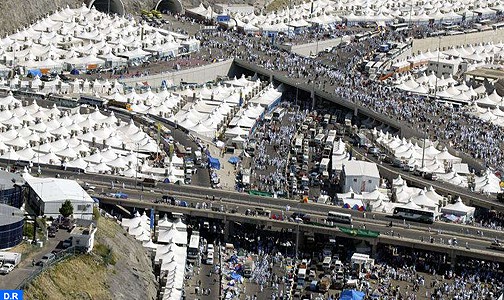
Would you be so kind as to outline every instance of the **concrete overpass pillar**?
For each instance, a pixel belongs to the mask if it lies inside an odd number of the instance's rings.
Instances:
[[[228,219],[227,221],[227,216],[224,216],[223,223],[224,221],[224,230],[223,234],[224,236],[224,240],[228,240],[230,231],[230,225]]]
[[[311,96],[312,102],[311,109],[314,110],[315,108],[316,103],[316,99],[314,89],[312,89],[311,92]]]
[[[376,238],[371,244],[371,256],[374,257],[375,257],[375,256],[377,252],[377,243],[378,245]]]
[[[451,268],[454,269],[456,264],[456,259],[457,257],[455,249],[452,249],[450,252],[450,260]]]

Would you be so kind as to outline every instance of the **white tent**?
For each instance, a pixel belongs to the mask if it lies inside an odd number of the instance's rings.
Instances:
[[[460,198],[459,198],[454,202],[456,203],[446,205],[446,206],[441,208],[441,212],[444,214],[449,214],[454,215],[460,217],[469,218],[473,216],[475,211],[475,207],[471,207],[464,204]]]

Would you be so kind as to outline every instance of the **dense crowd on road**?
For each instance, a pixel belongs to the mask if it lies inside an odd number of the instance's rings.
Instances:
[[[389,39],[387,35],[374,37],[365,43],[352,43],[334,55],[341,60],[335,65],[325,63],[321,60],[301,56],[284,51],[258,38],[250,38],[235,32],[228,32],[221,31],[206,34],[201,37],[203,47],[216,48],[215,54],[219,57],[235,57],[255,64],[270,70],[279,71],[292,78],[301,79],[309,84],[340,96],[345,100],[360,104],[372,110],[385,115],[392,119],[406,123],[411,127],[421,132],[427,132],[431,138],[443,140],[457,150],[466,152],[474,158],[484,161],[488,166],[497,167],[501,166],[504,161],[504,156],[501,143],[504,139],[504,131],[500,130],[496,126],[472,116],[465,110],[456,110],[427,97],[413,95],[380,82],[369,81],[357,70],[357,63],[367,56],[368,50]]]

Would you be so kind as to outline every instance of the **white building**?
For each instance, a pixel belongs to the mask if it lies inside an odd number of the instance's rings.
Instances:
[[[70,200],[73,206],[73,217],[82,219],[91,220],[93,216],[93,207],[94,201],[80,185],[76,181],[57,178],[49,178],[33,177],[28,173],[24,173],[22,178],[26,181],[27,189],[27,201],[40,216],[52,217],[55,218],[59,216],[59,209],[66,200]]]
[[[238,13],[244,15],[249,15],[254,13],[254,6],[247,4],[243,4],[223,3],[219,3],[214,5],[215,6],[215,10],[218,14],[227,15],[234,15]]]
[[[76,226],[72,230],[70,234],[72,238],[73,246],[83,247],[87,249],[86,251],[87,253],[91,252],[94,246],[94,239],[97,228],[96,224],[92,220],[76,219]]]
[[[450,76],[450,75],[454,75],[459,71],[459,67],[461,64],[461,60],[453,59],[431,59],[428,63],[428,72],[432,71],[436,74],[438,78],[442,78],[440,77],[443,76],[446,78]],[[438,66],[439,63],[439,68]]]
[[[372,192],[376,186],[380,186],[380,176],[376,165],[377,164],[363,161],[351,160],[343,163],[343,167],[341,173],[341,179],[342,191],[345,193],[350,191],[351,187],[353,191],[362,192]]]

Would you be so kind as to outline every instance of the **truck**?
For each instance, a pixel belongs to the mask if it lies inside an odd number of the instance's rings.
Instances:
[[[328,272],[331,268],[332,264],[332,260],[331,256],[328,256],[324,258],[322,265],[323,270],[326,272]]]
[[[327,171],[328,171],[329,166],[330,162],[330,159],[328,158],[322,158],[319,168],[319,172],[321,173]]]
[[[254,260],[250,257],[245,261],[243,274],[245,278],[249,278],[251,277],[253,272],[254,272],[255,266]]]
[[[198,150],[194,151],[194,158],[195,164],[199,166],[200,164],[201,166],[202,160],[202,152]]]
[[[7,263],[11,264],[15,266],[20,263],[21,259],[21,253],[11,252],[0,252],[0,264],[7,264]]]

